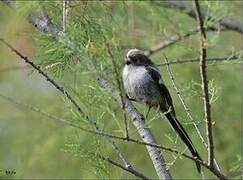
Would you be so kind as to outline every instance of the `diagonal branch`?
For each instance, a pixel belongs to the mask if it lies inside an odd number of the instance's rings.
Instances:
[[[108,157],[101,156],[97,156],[115,166],[120,168],[128,172],[129,172],[137,177],[141,178],[142,179],[147,180],[152,179],[145,176],[141,173],[131,168],[129,168],[113,160]]]
[[[161,50],[170,46],[171,46],[179,41],[189,37],[192,35],[197,33],[198,32],[198,28],[194,29],[193,29],[189,31],[188,32],[181,35],[177,35],[177,34],[172,36],[167,40],[165,40],[151,47],[149,50],[145,51],[145,53],[148,57],[149,56]]]
[[[204,111],[207,129],[208,152],[208,162],[210,166],[213,166],[214,162],[214,149],[213,136],[212,127],[211,108],[209,95],[208,88],[208,82],[206,68],[206,58],[207,54],[205,44],[206,39],[206,35],[204,27],[204,23],[203,18],[201,14],[200,7],[198,0],[193,1],[195,2],[196,13],[199,29],[200,27],[200,72],[202,83],[201,83],[203,99],[204,101]]]
[[[131,101],[126,98],[125,101],[125,109],[128,115],[130,115],[132,122],[137,129],[138,132],[144,143],[153,144],[157,144],[150,130],[147,126],[144,119],[143,115],[135,108],[131,102]],[[155,147],[147,145],[146,146],[148,152],[153,163],[158,176],[159,176],[159,179],[172,179],[172,178],[169,171],[166,167],[165,161],[162,155],[160,150]],[[114,89],[108,81],[100,77],[97,78],[97,79],[102,87],[109,93],[119,102],[119,94]]]
[[[189,16],[195,19],[196,19],[197,15],[196,9],[194,8],[188,4],[182,1],[170,0],[164,0],[158,3],[164,7],[177,9],[185,13]],[[230,30],[232,30],[240,33],[241,35],[243,32],[243,22],[234,19],[230,17],[226,16],[227,17],[223,17],[220,21],[219,24]],[[208,15],[210,19],[210,13],[206,13],[208,12],[205,10],[201,10],[201,17],[203,21]]]

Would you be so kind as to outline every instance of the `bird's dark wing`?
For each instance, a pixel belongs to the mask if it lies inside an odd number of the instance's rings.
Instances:
[[[158,86],[160,89],[162,95],[166,101],[169,108],[170,106],[171,110],[171,111],[175,117],[175,112],[172,99],[170,94],[167,88],[163,83],[159,84],[159,79],[160,81],[161,76],[157,68],[156,68],[152,66],[145,66],[145,68],[151,77],[158,85]]]
[[[149,65],[150,66],[145,66],[146,71],[147,71],[153,80],[154,81],[159,84],[159,79],[160,81],[161,76],[157,68],[153,66]]]

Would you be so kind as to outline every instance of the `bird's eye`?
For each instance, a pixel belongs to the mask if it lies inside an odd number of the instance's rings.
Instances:
[[[130,58],[133,62],[137,62],[137,59],[133,57],[130,57]]]

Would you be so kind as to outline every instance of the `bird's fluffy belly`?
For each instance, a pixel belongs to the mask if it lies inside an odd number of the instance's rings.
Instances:
[[[124,69],[123,78],[127,79],[124,82],[124,87],[126,92],[129,97],[129,98],[134,99],[139,102],[153,106],[159,104],[161,100],[161,97],[160,92],[158,87],[148,73],[144,68],[136,68],[138,69],[132,71],[132,74],[130,70],[129,73],[126,73]]]

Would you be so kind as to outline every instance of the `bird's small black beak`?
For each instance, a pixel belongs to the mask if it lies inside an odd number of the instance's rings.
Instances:
[[[131,64],[131,62],[129,58],[125,58],[125,64],[127,65]]]

